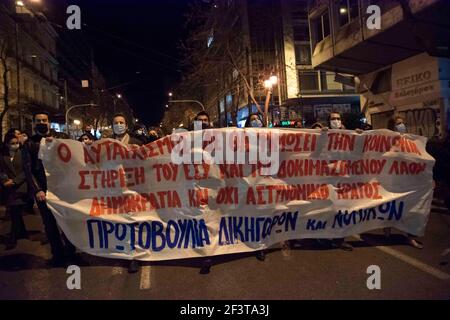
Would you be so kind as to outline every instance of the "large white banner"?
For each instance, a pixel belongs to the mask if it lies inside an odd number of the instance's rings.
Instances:
[[[56,140],[41,143],[40,155],[46,168],[49,189],[48,202],[61,228],[72,243],[84,252],[104,257],[146,260],[163,260],[216,255],[259,250],[289,239],[312,238],[335,238],[353,235],[385,227],[392,227],[416,235],[422,235],[428,219],[432,197],[432,169],[435,161],[425,150],[426,138],[413,135],[401,135],[388,130],[367,131],[360,134],[353,131],[339,130],[252,129],[225,128],[175,134],[141,147],[124,145],[112,139],[100,140],[88,148],[73,140]],[[260,150],[269,150],[270,143],[279,142],[271,154],[272,166],[269,173],[263,171],[269,166],[259,155],[255,162],[251,155],[254,145],[249,134],[257,134]],[[193,151],[197,164],[177,164],[173,160],[189,154],[186,150],[180,152],[180,141],[195,144]],[[221,161],[211,162],[211,158],[218,158],[231,145],[235,155],[226,154]],[[199,144],[193,141],[200,136],[205,142]],[[238,150],[244,151],[245,158],[239,158]],[[265,133],[269,139],[261,139]]]

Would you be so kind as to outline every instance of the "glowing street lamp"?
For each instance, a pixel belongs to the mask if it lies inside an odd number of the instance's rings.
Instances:
[[[274,75],[270,77],[270,82],[273,84],[271,85],[276,85],[278,80],[277,76]]]
[[[73,121],[74,125],[79,126],[81,123],[81,121],[77,119],[76,119]]]
[[[265,80],[264,82],[264,86],[265,88],[270,90],[271,89],[273,85],[271,81],[272,80]]]

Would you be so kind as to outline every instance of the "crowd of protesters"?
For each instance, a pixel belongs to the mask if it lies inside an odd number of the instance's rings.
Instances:
[[[52,255],[49,263],[53,266],[66,265],[69,260],[76,259],[76,249],[59,229],[55,219],[46,202],[47,182],[44,166],[38,155],[41,139],[50,140],[54,138],[70,138],[67,134],[56,132],[50,129],[50,122],[49,115],[43,111],[34,114],[32,120],[34,135],[30,135],[15,128],[9,129],[5,135],[2,142],[0,161],[0,187],[2,202],[6,209],[6,215],[11,221],[10,233],[6,240],[6,250],[14,249],[17,244],[17,240],[27,238],[28,235],[23,218],[23,213],[33,211],[33,206],[36,206],[42,218],[46,237],[43,243],[49,243]],[[110,138],[132,145],[142,145],[153,142],[161,137],[156,130],[149,130],[142,124],[137,124],[130,128],[126,116],[122,114],[116,114],[111,120],[112,129],[106,129],[102,131],[100,139]],[[429,153],[437,159],[434,171],[434,180],[445,190],[450,191],[448,184],[450,180],[449,156],[450,148],[449,138],[444,141],[431,139],[427,146]],[[311,125],[310,129],[320,129],[324,131],[331,129],[341,130],[346,128],[341,115],[336,112],[330,112],[327,123],[317,122]],[[213,128],[208,112],[202,111],[196,115],[190,127],[191,130]],[[353,247],[343,238],[336,239],[316,239],[318,245],[352,251]],[[264,117],[258,113],[252,113],[247,117],[244,127],[249,128],[266,128]],[[97,139],[92,126],[87,125],[78,140],[88,146],[94,143]],[[403,134],[408,132],[406,122],[400,117],[394,117],[391,122],[391,129]],[[407,244],[420,249],[424,246],[413,235],[406,234]],[[129,272],[133,273],[138,271],[140,263],[136,260],[131,260],[129,264]],[[298,241],[288,241],[281,244],[283,249],[289,250],[292,245],[302,244]],[[290,128],[305,128],[302,119],[298,117]],[[372,129],[371,125],[362,123],[360,128],[356,129],[357,134]],[[265,249],[256,252],[257,259],[265,260]],[[385,227],[384,232],[386,237],[390,237],[391,229]],[[444,198],[448,208],[450,204],[448,198]]]

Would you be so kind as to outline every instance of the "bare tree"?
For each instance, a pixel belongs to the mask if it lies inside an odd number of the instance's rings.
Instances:
[[[0,38],[0,61],[2,68],[2,74],[3,94],[2,98],[3,102],[3,109],[0,113],[0,134],[4,133],[3,132],[3,120],[8,111],[10,107],[9,100],[9,88],[8,73],[10,72],[7,61],[8,59],[8,52],[10,43],[10,39],[8,37]]]

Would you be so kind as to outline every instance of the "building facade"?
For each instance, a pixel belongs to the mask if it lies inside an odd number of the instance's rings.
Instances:
[[[357,90],[361,95],[361,110],[374,128],[392,128],[393,117],[398,115],[404,117],[409,132],[432,138],[445,138],[449,130],[450,70],[449,66],[450,60],[450,2],[441,0],[377,1],[359,0],[341,0],[337,1],[315,1],[309,12],[309,22],[311,30],[312,58],[312,66],[325,70],[356,75]],[[379,10],[379,28],[373,27],[374,10],[368,7],[375,5]]]
[[[332,110],[359,117],[359,99],[354,87],[336,82],[334,72],[316,70],[312,65],[307,1],[281,0],[265,0],[225,1],[212,2],[207,9],[209,13],[202,31],[204,35],[208,35],[203,41],[207,49],[202,60],[209,79],[203,82],[213,84],[203,89],[199,86],[194,89],[203,93],[201,98],[209,112],[220,126],[231,124],[242,126],[250,112],[258,112],[257,104],[263,111],[268,92],[264,82],[273,76],[277,76],[277,83],[272,86],[269,102],[270,121],[272,125],[280,124],[284,120],[295,120],[302,118],[306,127],[317,121],[325,122],[328,114]],[[206,61],[212,57],[215,62],[208,69]],[[185,81],[198,82],[189,78]]]
[[[18,127],[31,133],[31,115],[38,110],[44,110],[52,114],[59,113],[58,84],[58,62],[56,56],[56,43],[57,33],[44,16],[29,10],[23,5],[20,6],[13,2],[0,5],[0,40],[6,47],[5,53],[7,74],[6,81],[2,78],[0,86],[4,98],[5,86],[8,86],[8,100],[9,110],[3,119],[3,131],[10,127]],[[5,109],[5,98],[0,103],[0,111]],[[1,73],[3,74],[6,68],[2,67]]]

